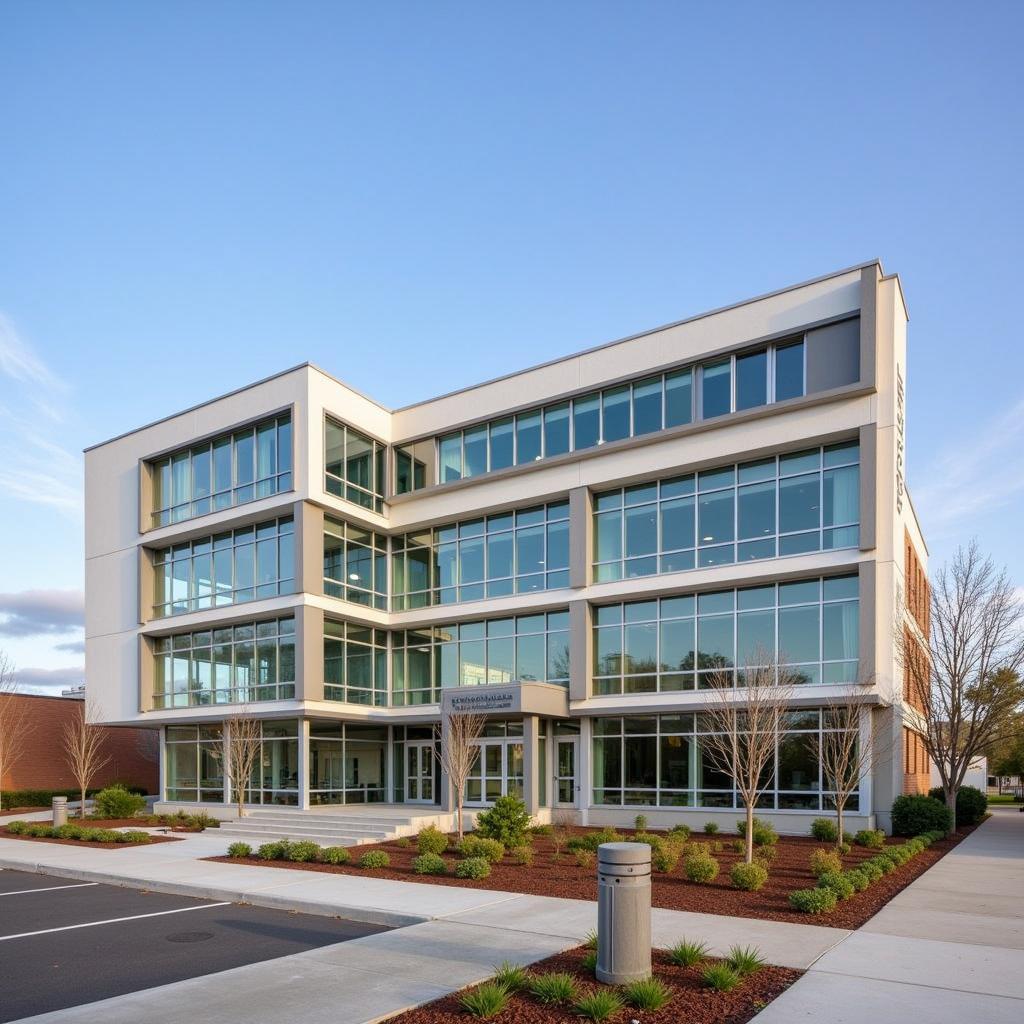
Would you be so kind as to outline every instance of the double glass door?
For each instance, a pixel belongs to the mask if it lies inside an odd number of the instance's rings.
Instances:
[[[436,767],[433,741],[415,741],[406,743],[406,783],[407,787],[406,798],[408,802],[421,803],[435,803],[434,784]]]
[[[466,803],[489,805],[502,795],[514,795],[521,798],[523,794],[524,773],[523,760],[523,744],[521,740],[495,739],[483,739],[477,743],[477,754],[467,779],[465,797]]]

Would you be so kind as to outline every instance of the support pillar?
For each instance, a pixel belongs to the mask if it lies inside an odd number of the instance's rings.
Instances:
[[[527,812],[532,816],[538,813],[540,806],[540,791],[539,764],[540,760],[539,747],[541,741],[539,726],[539,717],[535,715],[528,715],[523,717],[523,755],[524,767],[523,798]]]
[[[299,719],[298,728],[298,747],[299,809],[308,810],[310,806],[310,723],[309,719]]]

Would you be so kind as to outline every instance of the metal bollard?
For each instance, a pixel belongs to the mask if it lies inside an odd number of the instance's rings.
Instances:
[[[599,981],[610,984],[623,984],[651,976],[651,849],[649,845],[638,843],[606,843],[598,847],[597,864],[599,888],[598,911],[598,951],[596,976]]]
[[[56,796],[52,798],[52,822],[54,827],[59,827],[67,824],[67,797],[61,796]]]

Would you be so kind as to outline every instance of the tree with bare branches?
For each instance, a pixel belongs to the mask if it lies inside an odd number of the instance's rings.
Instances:
[[[1004,570],[999,570],[974,544],[958,550],[951,563],[943,567],[935,577],[930,594],[930,627],[928,637],[908,626],[902,613],[896,629],[896,645],[905,680],[905,699],[917,713],[924,746],[939,775],[944,795],[956,828],[956,800],[970,764],[1012,729],[1024,697],[1019,671],[1024,667],[1024,605]]]
[[[0,796],[2,796],[2,786],[3,780],[23,753],[29,735],[33,728],[27,703],[18,698],[18,688],[15,678],[14,665],[5,652],[0,651]]]
[[[466,784],[476,759],[480,755],[478,741],[483,732],[486,720],[484,715],[471,712],[449,714],[441,724],[435,727],[435,736],[438,740],[433,749],[442,771],[447,775],[454,792],[456,805],[458,837],[461,841],[464,832],[463,811]]]
[[[62,733],[62,747],[68,767],[77,784],[81,798],[79,817],[84,819],[86,815],[86,795],[90,784],[99,772],[109,764],[110,758],[106,752],[102,727],[94,723],[99,708],[90,700],[76,700],[77,706],[69,720],[65,723]]]
[[[732,779],[744,804],[746,820],[746,863],[753,862],[753,813],[760,795],[771,786],[771,770],[775,754],[777,737],[782,731],[783,717],[793,693],[793,674],[770,653],[759,651],[754,653],[751,664],[744,667],[738,685],[734,685],[732,669],[721,669],[711,675],[706,705],[702,712],[708,730],[700,738],[704,755],[714,768]]]
[[[212,749],[211,754],[222,763],[224,777],[236,805],[239,820],[246,815],[245,801],[252,784],[252,776],[260,762],[262,746],[262,727],[259,720],[245,710],[227,718],[224,722],[221,747]]]

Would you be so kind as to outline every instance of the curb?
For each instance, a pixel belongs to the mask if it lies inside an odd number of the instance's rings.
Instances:
[[[429,916],[408,914],[369,907],[332,905],[309,900],[297,899],[259,892],[253,892],[175,882],[165,882],[114,875],[89,870],[35,863],[28,863],[0,858],[0,868],[42,874],[201,899],[218,900],[296,913],[341,918],[359,923],[379,925],[383,927],[400,928],[423,923],[437,919]]]

